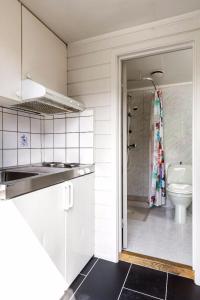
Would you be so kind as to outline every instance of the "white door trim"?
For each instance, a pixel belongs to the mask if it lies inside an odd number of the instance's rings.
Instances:
[[[121,173],[122,167],[121,159],[122,155],[121,150],[121,145],[122,141],[121,134],[121,93],[120,89],[121,75],[121,65],[122,61],[131,58],[154,54],[163,52],[188,48],[193,48],[193,268],[195,271],[195,280],[196,284],[200,285],[200,202],[198,198],[200,194],[200,140],[198,130],[200,127],[200,31],[195,31],[176,34],[139,43],[112,50],[111,79],[111,88],[113,121],[112,122],[114,150],[115,152],[113,168],[113,174],[117,174],[113,179],[113,183],[115,187],[116,210],[116,239],[117,243],[116,248],[116,261],[118,260],[118,256],[122,249],[121,223],[122,209],[122,191],[121,187],[122,179]]]

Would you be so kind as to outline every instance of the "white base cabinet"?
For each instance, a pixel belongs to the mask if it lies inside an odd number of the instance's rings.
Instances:
[[[43,189],[18,197],[12,200],[20,212],[23,217],[29,225],[58,269],[65,278],[68,287],[71,283],[94,254],[94,174],[90,174],[59,184]]]

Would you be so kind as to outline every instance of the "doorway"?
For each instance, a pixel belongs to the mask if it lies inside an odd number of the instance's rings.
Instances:
[[[174,51],[169,51],[131,59],[123,61],[122,70],[122,130],[123,136],[122,140],[123,172],[123,230],[122,235],[123,244],[121,248],[137,253],[191,266],[192,262],[192,137],[193,77],[192,49],[182,49]],[[177,202],[177,197],[183,201],[186,197],[187,205],[185,205],[185,218],[177,218],[179,212]],[[164,158],[158,157],[158,147]],[[156,115],[155,105],[160,105]],[[155,140],[158,133],[160,140]],[[180,191],[185,186],[186,191]],[[155,180],[155,171],[157,171]]]

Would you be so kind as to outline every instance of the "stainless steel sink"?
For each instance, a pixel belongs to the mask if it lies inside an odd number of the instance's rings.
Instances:
[[[39,174],[37,173],[30,173],[24,172],[8,171],[1,171],[0,174],[0,182],[6,182],[16,180],[23,179],[29,177],[35,176]]]

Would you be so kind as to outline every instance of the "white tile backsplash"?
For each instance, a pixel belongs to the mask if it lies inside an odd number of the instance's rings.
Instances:
[[[65,151],[67,150],[63,149],[54,149],[54,161],[63,162],[67,161],[65,159]]]
[[[5,167],[16,166],[17,164],[17,150],[3,150],[3,167]]]
[[[65,148],[65,134],[54,134],[54,148]]]
[[[30,132],[30,119],[29,117],[19,116],[18,117],[18,131],[23,132]]]
[[[79,133],[68,133],[66,134],[67,144],[67,148],[74,148],[72,147],[77,148],[79,147]]]
[[[0,168],[4,167],[2,165],[2,155],[3,151],[1,149],[0,151]]]
[[[53,149],[45,149],[44,152],[44,159],[45,161],[49,161],[49,162],[54,160],[53,157]]]
[[[93,147],[93,133],[80,133],[80,147]]]
[[[44,133],[53,133],[53,119],[48,120],[50,119],[45,119],[44,122]]]
[[[94,162],[93,153],[93,148],[80,148],[80,163],[85,164],[92,164]]]
[[[80,117],[80,132],[88,132],[93,131],[93,117]]]
[[[93,110],[89,109],[79,114],[79,113],[59,115],[43,117],[27,113],[23,113],[8,109],[3,109],[0,107],[0,149],[2,149],[2,153],[0,153],[0,168],[1,166],[1,157],[3,162],[2,164],[4,167],[37,163],[44,161],[60,161],[88,163],[93,163],[93,146],[94,142],[93,135]],[[80,125],[81,123],[82,132],[80,132]]]
[[[79,163],[79,148],[75,149],[75,148],[71,149],[67,149],[66,152],[66,161],[69,163]]]
[[[30,149],[19,149],[18,152],[18,163],[19,165],[23,165],[30,164],[31,160],[30,158],[31,156]]]
[[[17,131],[17,115],[5,113],[3,113],[3,130],[13,131]]]
[[[42,144],[41,146],[41,135],[39,134],[31,134],[31,148],[41,148]]]
[[[37,163],[41,162],[42,158],[42,154],[41,149],[31,149],[31,163]]]
[[[3,148],[6,149],[17,149],[17,132],[8,132],[4,131],[3,134]]]
[[[41,131],[41,120],[39,119],[31,118],[31,132],[34,133],[40,133]]]
[[[53,148],[53,134],[45,134],[44,141],[44,147],[47,148]]]
[[[67,118],[66,127],[66,132],[79,132],[79,118]]]
[[[54,119],[54,133],[65,133],[65,119]]]

